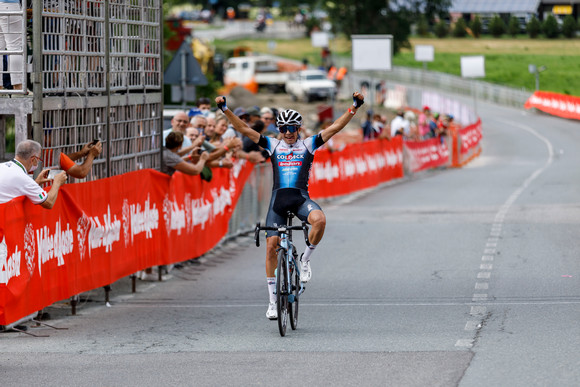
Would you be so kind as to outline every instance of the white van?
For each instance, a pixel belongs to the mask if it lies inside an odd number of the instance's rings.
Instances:
[[[234,57],[227,60],[224,65],[224,86],[229,89],[238,86],[242,86],[254,93],[257,93],[260,87],[267,87],[274,91],[283,89],[286,81],[289,77],[289,73],[300,70],[302,66],[301,62],[265,55],[256,56]]]

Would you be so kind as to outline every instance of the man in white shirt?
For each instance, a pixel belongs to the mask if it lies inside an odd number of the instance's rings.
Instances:
[[[400,134],[401,135],[410,133],[410,122],[404,118],[404,110],[400,108],[397,112],[397,116],[392,120],[390,125],[391,133],[391,137],[393,137]]]
[[[8,202],[13,199],[20,196],[27,196],[32,203],[41,205],[43,208],[51,209],[54,205],[56,201],[60,187],[66,182],[67,177],[67,173],[63,171],[55,176],[50,190],[48,193],[39,185],[52,181],[48,178],[49,170],[44,170],[40,173],[35,181],[29,175],[37,168],[41,161],[41,145],[37,142],[30,140],[26,140],[19,143],[16,149],[16,155],[13,160],[0,164],[0,204]]]

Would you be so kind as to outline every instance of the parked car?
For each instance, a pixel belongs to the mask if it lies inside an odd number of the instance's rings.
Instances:
[[[319,70],[303,70],[292,74],[291,73],[285,85],[285,90],[291,97],[295,101],[299,99],[308,102],[317,99],[335,98],[337,91],[337,86],[335,82],[327,78],[327,74],[323,71]]]

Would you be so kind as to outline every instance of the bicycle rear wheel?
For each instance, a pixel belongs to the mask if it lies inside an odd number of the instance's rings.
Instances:
[[[286,250],[281,248],[278,252],[277,276],[276,281],[277,303],[278,321],[278,325],[281,336],[285,336],[288,317],[288,296],[289,292],[288,287],[288,274],[286,264]]]
[[[291,329],[296,331],[298,322],[299,301],[300,281],[298,271],[295,267],[291,274],[291,290],[290,292],[294,294],[293,302],[288,304],[290,320]]]

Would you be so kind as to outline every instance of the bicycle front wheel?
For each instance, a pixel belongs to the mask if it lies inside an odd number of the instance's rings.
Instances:
[[[286,263],[286,249],[280,249],[278,253],[278,259],[276,283],[277,304],[278,320],[278,325],[281,336],[285,336],[288,317],[288,296],[289,292],[288,285],[288,273]]]
[[[291,277],[291,288],[290,292],[294,294],[293,302],[288,304],[290,320],[291,329],[296,331],[298,323],[299,300],[300,284],[300,280],[298,271],[294,266],[294,269],[290,275]]]

